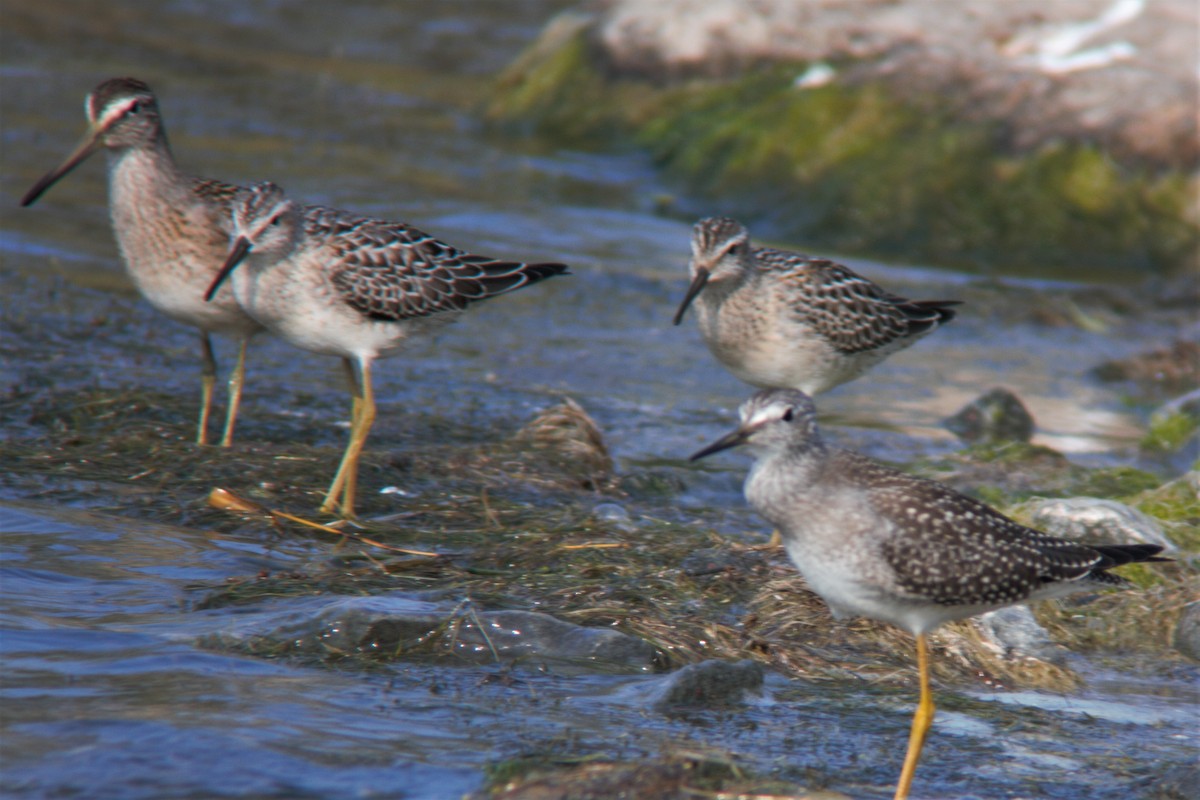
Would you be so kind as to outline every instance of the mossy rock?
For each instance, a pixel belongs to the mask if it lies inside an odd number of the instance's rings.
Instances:
[[[599,149],[643,148],[667,175],[704,201],[704,208],[741,217],[769,236],[805,242],[807,247],[1018,273],[1095,279],[1098,270],[1127,275],[1198,268],[1200,229],[1189,216],[1196,179],[1176,171],[1159,172],[1114,160],[1108,153],[1086,141],[1061,141],[1028,152],[1017,149],[1003,120],[974,119],[963,100],[935,95],[901,97],[880,82],[798,89],[794,84],[805,64],[776,64],[729,78],[660,83],[608,74],[601,51],[591,40],[586,15],[561,16],[526,54],[501,76],[485,116],[497,124],[533,131],[561,145]]]

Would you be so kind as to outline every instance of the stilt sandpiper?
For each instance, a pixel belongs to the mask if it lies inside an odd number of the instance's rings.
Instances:
[[[811,395],[822,393],[851,380],[954,317],[956,301],[911,301],[890,293],[846,267],[831,261],[777,249],[752,247],[746,227],[729,218],[705,218],[694,225],[690,266],[691,283],[673,321],[677,326],[694,300],[702,336],[714,356],[738,378],[758,388],[793,388]]]
[[[567,271],[565,264],[500,261],[463,252],[405,224],[374,219],[331,208],[295,205],[275,184],[265,182],[237,192],[232,211],[234,238],[231,250],[207,295],[212,296],[231,273],[235,296],[247,312],[269,330],[301,349],[342,357],[353,395],[350,440],[321,509],[353,518],[360,455],[377,412],[370,377],[374,360],[400,350],[409,338],[454,320],[469,304],[528,285]]]
[[[230,224],[229,203],[237,187],[217,181],[188,176],[177,166],[167,140],[155,95],[144,82],[131,78],[115,78],[103,82],[85,98],[88,130],[79,145],[60,165],[41,178],[25,195],[20,204],[30,206],[51,186],[102,147],[107,154],[110,213],[115,237],[129,275],[140,292],[153,307],[174,319],[197,327],[201,333],[202,399],[196,442],[205,445],[217,371],[210,334],[226,334],[239,341],[237,362],[229,380],[229,404],[221,445],[231,444],[241,398],[248,340],[262,328],[240,308],[228,289],[206,304],[203,296],[228,251]]]

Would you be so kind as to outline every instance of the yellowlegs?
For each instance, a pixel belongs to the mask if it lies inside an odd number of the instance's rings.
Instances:
[[[102,147],[107,153],[110,212],[115,237],[130,278],[149,303],[167,316],[198,327],[201,333],[202,395],[197,442],[205,445],[216,377],[216,366],[210,334],[229,334],[239,342],[237,362],[229,380],[229,404],[221,445],[230,445],[241,399],[247,342],[261,327],[238,306],[231,291],[222,292],[208,304],[203,296],[228,250],[230,222],[229,204],[236,187],[216,181],[191,177],[180,171],[170,150],[155,96],[146,84],[133,78],[115,78],[101,83],[85,100],[88,130],[80,144],[59,166],[42,177],[22,198],[22,206],[30,206],[51,186]]]
[[[954,317],[953,301],[911,301],[890,293],[838,263],[787,251],[752,247],[746,227],[729,218],[705,218],[695,225],[692,238],[691,283],[673,321],[678,326],[689,306],[696,301],[700,330],[712,354],[736,377],[758,388],[791,388],[817,395],[851,380]]]
[[[208,291],[210,298],[241,263],[245,265],[232,276],[234,292],[242,307],[263,326],[301,349],[342,357],[353,395],[349,443],[321,509],[353,517],[360,454],[376,414],[371,378],[372,361],[400,350],[408,338],[454,320],[470,303],[511,291],[567,271],[565,264],[506,262],[463,252],[405,224],[363,217],[337,209],[295,205],[275,184],[264,182],[237,192],[232,210],[233,243],[228,256]]]
[[[826,446],[817,430],[815,409],[809,397],[795,390],[761,390],[741,406],[739,428],[692,456],[693,460],[744,443],[758,456],[745,481],[745,496],[752,507],[781,531],[787,552],[812,590],[821,596],[835,616],[861,615],[895,624],[916,636],[921,693],[895,798],[906,798],[935,709],[930,688],[927,634],[941,624],[1021,602],[1065,595],[1075,591],[1128,586],[1127,582],[1107,571],[1126,563],[1158,560],[1159,545],[1085,545],[1024,527],[982,503],[958,493],[943,484],[910,476],[858,454]]]

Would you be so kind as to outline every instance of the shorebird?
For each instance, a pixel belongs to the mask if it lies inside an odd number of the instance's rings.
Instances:
[[[1027,528],[986,505],[937,482],[910,476],[859,454],[827,446],[817,429],[815,408],[809,396],[794,390],[765,390],[754,395],[740,407],[740,427],[692,456],[693,460],[745,443],[758,455],[743,486],[748,503],[780,531],[788,554],[811,589],[823,599],[835,617],[859,615],[888,622],[912,633],[916,639],[920,697],[895,798],[906,799],[934,710],[930,681],[927,635],[941,624],[1027,601],[1063,596],[1077,591],[1129,586],[1128,582],[1108,570],[1132,562],[1169,560],[1155,557],[1162,547],[1148,544],[1086,545]]]
[[[228,250],[230,223],[229,203],[237,187],[217,181],[189,176],[178,167],[168,143],[155,96],[147,84],[133,78],[114,78],[101,83],[85,99],[88,129],[81,142],[60,165],[46,174],[22,197],[21,206],[31,205],[51,186],[102,147],[106,151],[111,223],[127,272],[144,298],[155,308],[173,319],[198,327],[201,335],[202,397],[196,442],[205,445],[217,371],[210,334],[228,334],[238,341],[238,359],[229,379],[229,405],[221,443],[223,447],[231,444],[243,387],[246,350],[250,338],[262,328],[238,306],[231,291],[222,292],[208,304],[203,298]]]
[[[399,351],[409,338],[454,320],[469,304],[567,272],[565,264],[501,261],[460,251],[404,223],[373,219],[337,209],[296,205],[273,183],[263,182],[237,192],[232,209],[233,246],[205,295],[211,298],[228,276],[242,265],[232,277],[234,293],[242,308],[262,325],[300,349],[342,357],[352,394],[350,441],[320,510],[353,518],[360,455],[376,414],[371,375],[373,360]]]
[[[690,266],[691,283],[673,321],[677,326],[695,300],[700,331],[712,354],[736,377],[758,388],[796,388],[810,395],[820,394],[854,379],[889,356],[954,318],[956,301],[911,301],[893,294],[836,262],[789,251],[752,247],[747,229],[735,220],[721,217],[702,219],[694,225]]]

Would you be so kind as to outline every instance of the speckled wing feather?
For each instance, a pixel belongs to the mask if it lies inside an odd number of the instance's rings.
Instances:
[[[305,210],[306,233],[334,252],[337,266],[330,278],[348,304],[367,317],[382,320],[399,320],[464,309],[469,303],[502,294],[566,271],[566,265],[550,263],[532,264],[503,261],[465,253],[406,224],[350,215],[333,209],[311,207]]]
[[[779,279],[793,290],[797,299],[793,306],[794,313],[841,352],[853,353],[875,349],[902,338],[921,334],[953,318],[954,312],[945,307],[956,304],[952,301],[912,301],[891,293],[836,262],[768,248],[757,248],[754,252],[759,265],[779,272]]]
[[[1074,581],[1086,578],[1121,586],[1124,580],[1102,571],[1119,563],[1145,559],[1134,553],[1114,558],[1098,549],[1060,538],[1023,526],[988,506],[937,483],[901,473],[858,454],[840,450],[836,456],[836,470],[857,483],[870,481],[870,501],[875,510],[894,524],[898,530],[881,543],[882,554],[903,590],[918,597],[943,605],[1008,604],[1021,601],[1049,583]],[[1146,549],[1145,557],[1159,551],[1154,546],[1133,546]]]

